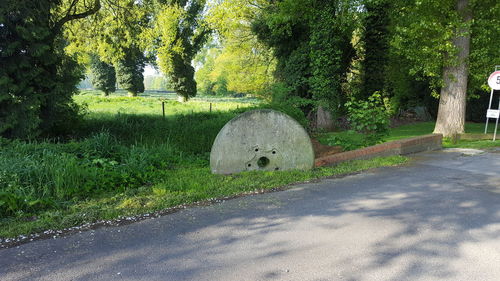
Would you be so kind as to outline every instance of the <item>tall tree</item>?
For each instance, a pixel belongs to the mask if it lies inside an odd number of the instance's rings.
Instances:
[[[219,0],[211,2],[207,11],[206,21],[215,32],[214,39],[196,59],[203,66],[197,70],[196,76],[203,89],[209,90],[213,88],[224,89],[223,85],[215,85],[222,82],[226,84],[228,92],[246,93],[254,96],[259,95],[268,99],[267,90],[274,81],[273,76],[276,61],[270,48],[258,40],[256,35],[252,31],[252,23],[268,1],[264,0]],[[200,81],[201,77],[205,79]]]
[[[115,63],[116,73],[117,78],[119,86],[127,91],[130,97],[135,97],[139,93],[143,93],[145,88],[144,85],[144,78],[143,74],[145,65],[145,59],[143,54],[140,50],[136,49],[126,50],[126,55]]]
[[[26,138],[35,137],[42,133],[57,133],[75,119],[77,112],[77,107],[72,100],[72,96],[76,91],[76,85],[82,77],[82,72],[74,60],[63,52],[64,41],[61,36],[63,27],[67,22],[86,17],[98,11],[100,7],[100,0],[90,1],[77,0],[69,1],[46,0],[34,1],[3,0],[0,6],[0,69],[0,136]]]
[[[446,136],[451,136],[455,134],[464,133],[466,102],[469,71],[468,63],[470,52],[470,45],[471,31],[470,26],[472,18],[472,12],[469,6],[469,0],[456,0],[455,9],[459,17],[459,26],[455,28],[451,43],[459,51],[456,55],[456,61],[452,63],[443,65],[443,85],[440,92],[440,99],[437,119],[434,131],[434,133],[440,133]],[[444,55],[449,56],[449,54]]]
[[[116,88],[116,75],[115,68],[111,65],[104,62],[100,60],[98,56],[93,56],[92,59],[90,69],[91,73],[90,74],[91,82],[94,88],[103,91],[104,96],[108,96],[110,93],[115,92]]]
[[[335,113],[342,113],[344,94],[341,86],[345,81],[347,72],[353,56],[352,35],[356,22],[354,15],[359,7],[357,1],[343,0],[331,0],[327,1],[311,0],[294,1],[290,0],[282,1],[275,1],[265,8],[254,23],[254,30],[261,41],[272,47],[277,61],[275,76],[277,80],[283,83],[289,90],[288,97],[283,101],[291,101],[302,107],[306,111],[311,111],[313,103],[327,108]]]
[[[426,77],[430,81],[435,96],[440,98],[440,102],[435,130],[436,133],[441,133],[447,137],[464,132],[466,96],[485,84],[485,80],[492,67],[492,62],[500,60],[500,53],[495,49],[500,43],[500,28],[493,26],[498,23],[498,14],[500,14],[500,2],[493,0],[447,0],[443,1],[431,0],[408,1],[398,0],[393,0],[396,8],[391,19],[394,23],[395,35],[391,44],[398,53],[406,58],[410,66],[410,75]]]
[[[74,22],[66,28],[65,36],[70,43],[66,48],[67,53],[78,55],[80,62],[86,65],[90,65],[89,54],[96,53],[103,62],[114,66],[119,86],[127,90],[130,96],[134,96],[144,91],[143,71],[146,63],[152,59],[153,55],[149,56],[146,51],[150,45],[149,31],[151,27],[151,18],[155,10],[151,8],[153,1],[115,0],[103,1],[102,6],[98,13],[79,21]]]
[[[196,95],[197,91],[196,81],[194,79],[195,70],[191,63],[198,51],[202,48],[208,37],[211,31],[205,24],[201,14],[205,6],[205,0],[172,0],[170,1],[159,1],[158,11],[155,17],[154,42],[158,57],[160,69],[166,74],[174,89],[180,98],[185,101]]]
[[[362,64],[362,83],[361,96],[367,98],[377,91],[383,91],[385,88],[386,74],[386,70],[389,57],[389,42],[390,38],[389,32],[390,2],[387,0],[369,0],[365,2],[366,15],[363,19],[363,27],[362,40],[364,44],[364,58]]]

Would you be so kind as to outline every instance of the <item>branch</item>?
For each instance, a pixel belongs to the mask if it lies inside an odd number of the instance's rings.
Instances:
[[[73,9],[77,1],[73,1],[68,10],[68,11],[65,16],[56,22],[53,28],[54,33],[59,33],[64,24],[70,21],[84,18],[96,13],[100,10],[101,6],[100,0],[94,0],[94,3],[92,7],[85,11],[80,13],[71,13],[71,9]]]

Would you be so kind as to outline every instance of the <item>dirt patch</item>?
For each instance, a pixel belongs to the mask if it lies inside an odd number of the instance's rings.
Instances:
[[[322,144],[317,140],[313,138],[311,140],[313,147],[315,155],[315,158],[319,158],[335,154],[340,153],[344,150],[341,146],[331,146]]]

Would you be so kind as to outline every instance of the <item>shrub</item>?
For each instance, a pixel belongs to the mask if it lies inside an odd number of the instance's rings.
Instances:
[[[381,96],[379,93],[375,93],[366,100],[358,100],[352,99],[348,102],[345,105],[348,111],[348,118],[352,129],[358,132],[365,134],[367,142],[371,145],[379,142],[389,133],[389,118],[388,113]]]

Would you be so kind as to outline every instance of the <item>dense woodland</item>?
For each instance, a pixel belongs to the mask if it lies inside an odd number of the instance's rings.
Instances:
[[[144,92],[144,67],[149,64],[160,70],[167,84],[185,101],[199,93],[206,95],[246,94],[259,97],[280,106],[298,108],[309,118],[320,112],[331,115],[334,123],[339,118],[357,113],[362,106],[382,108],[387,115],[396,116],[407,109],[422,108],[437,119],[435,131],[449,136],[463,132],[465,118],[481,121],[488,89],[485,82],[488,75],[500,61],[500,28],[500,2],[493,0],[264,0],[48,0],[32,1],[2,0],[0,17],[0,135],[10,138],[27,138],[65,134],[79,119],[79,109],[71,98],[77,91],[76,85],[87,75],[94,86],[106,95],[114,92],[117,85],[133,96]]]

